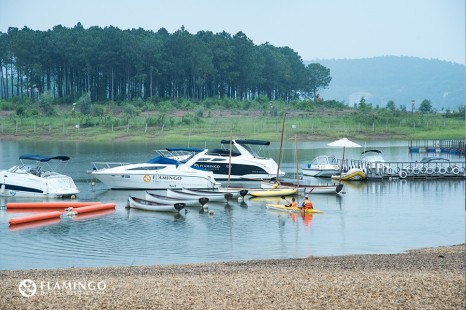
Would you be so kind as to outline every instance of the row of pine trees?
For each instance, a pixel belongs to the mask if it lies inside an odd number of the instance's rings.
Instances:
[[[266,43],[256,46],[242,31],[232,36],[226,32],[214,33],[204,30],[192,35],[183,28],[171,34],[163,28],[155,32],[142,29],[122,30],[112,26],[103,28],[96,26],[86,29],[79,23],[70,29],[59,25],[48,31],[40,31],[27,28],[9,28],[7,33],[0,33],[0,95],[2,99],[27,96],[33,99],[47,91],[62,102],[72,102],[85,94],[90,94],[92,102],[163,98],[201,100],[208,98],[224,98],[242,100],[265,96],[269,99],[288,101],[305,96],[315,97],[320,89],[326,88],[331,81],[330,70],[316,63],[305,65],[299,55],[289,47],[276,47]]]

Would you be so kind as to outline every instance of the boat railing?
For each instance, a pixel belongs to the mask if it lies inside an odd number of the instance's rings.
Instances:
[[[88,171],[89,173],[93,171],[97,171],[111,168],[118,167],[130,164],[131,163],[117,162],[93,162],[91,163],[93,167],[91,171]]]
[[[362,170],[367,174],[369,178],[387,178],[391,177],[408,178],[448,177],[457,177],[466,178],[465,161],[455,161],[431,163],[413,162],[375,162],[365,163],[359,160],[352,160],[349,166],[343,170],[348,170],[352,168],[358,168]]]

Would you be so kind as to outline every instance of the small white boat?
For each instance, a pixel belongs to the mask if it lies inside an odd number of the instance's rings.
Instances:
[[[219,194],[223,194],[225,198],[225,194],[232,194],[231,198],[237,198],[246,196],[248,194],[248,190],[244,189],[239,189],[221,188],[217,190],[194,189],[193,189],[185,188],[182,190],[187,193],[191,193],[197,195],[208,197],[211,195],[217,196]]]
[[[201,198],[196,197],[191,199],[182,199],[170,197],[149,192],[145,191],[145,198],[146,200],[156,202],[162,204],[168,204],[183,203],[187,206],[202,206],[208,202],[210,198],[204,197],[199,197]]]
[[[93,163],[94,168],[90,173],[103,183],[112,189],[148,189],[152,190],[172,188],[180,188],[184,187],[195,188],[217,188],[221,185],[215,180],[212,172],[197,168],[192,166],[206,151],[199,153],[195,153],[189,158],[183,162],[164,157],[158,156],[145,163],[134,164],[118,163]]]
[[[186,204],[182,203],[166,204],[162,204],[135,197],[129,196],[128,199],[128,206],[131,208],[148,211],[169,212],[178,212],[184,208]]]
[[[183,189],[167,189],[167,196],[170,197],[180,199],[198,199],[202,197],[206,197],[209,198],[209,201],[227,201],[233,199],[233,194],[230,192],[221,192],[203,193],[190,191],[186,189],[182,188]]]
[[[79,191],[71,177],[56,172],[59,165],[63,162],[67,161],[71,158],[67,156],[48,156],[32,154],[26,154],[19,157],[21,164],[12,167],[12,168],[0,172],[0,196],[11,197],[26,197],[49,198],[71,198],[77,195]],[[53,168],[50,163],[51,161],[58,162]]]
[[[306,164],[306,166],[302,168],[303,175],[305,176],[322,177],[326,177],[330,178],[331,176],[336,174],[340,172],[340,167],[337,162],[335,156],[321,155],[313,159],[310,163]]]

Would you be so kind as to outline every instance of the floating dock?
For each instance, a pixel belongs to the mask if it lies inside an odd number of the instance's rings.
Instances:
[[[466,146],[465,144],[465,140],[412,140],[408,142],[409,153],[445,153],[453,155],[465,155],[465,150]]]
[[[371,163],[371,167],[361,168],[365,171],[368,180],[387,179],[391,178],[410,179],[451,179],[453,178],[462,179],[466,178],[465,161],[456,161],[458,162],[449,161],[447,162],[426,164],[418,162],[385,162]]]

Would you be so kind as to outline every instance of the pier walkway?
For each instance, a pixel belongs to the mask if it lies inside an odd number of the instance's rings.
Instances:
[[[438,178],[466,178],[465,165],[465,161],[434,161],[428,162],[381,162],[371,163],[367,166],[361,166],[359,161],[352,161],[352,167],[357,167],[361,169],[366,173],[368,180],[375,179],[386,179],[395,177],[400,179],[413,178],[419,179]]]

